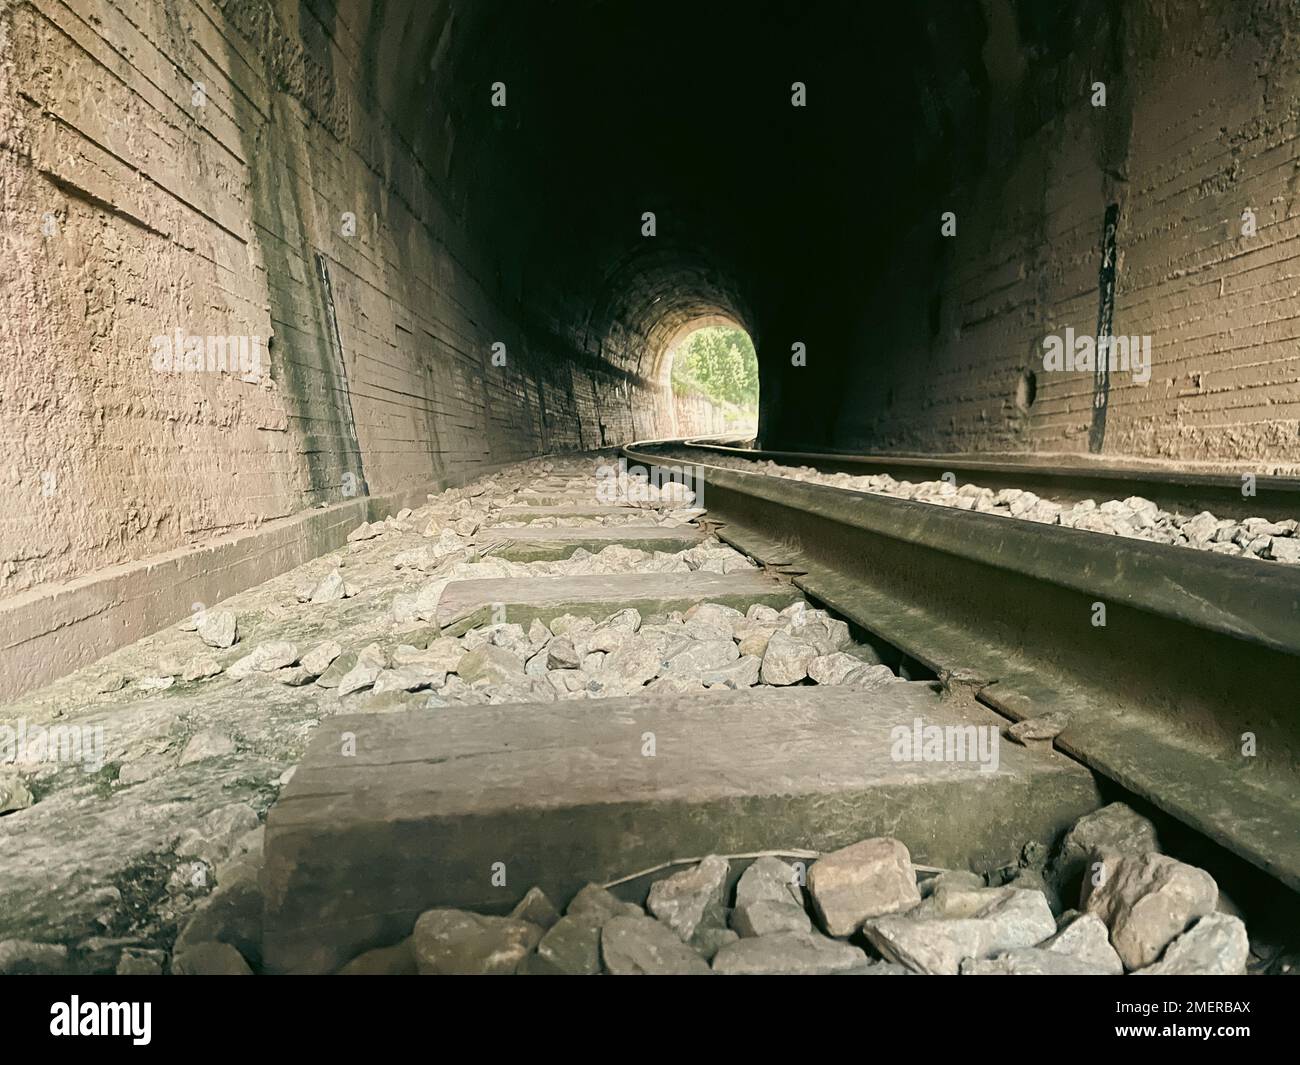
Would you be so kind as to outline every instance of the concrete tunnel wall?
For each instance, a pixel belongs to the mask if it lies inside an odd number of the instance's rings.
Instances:
[[[764,440],[852,449],[1098,457],[1113,462],[1157,460],[1266,474],[1300,470],[1300,213],[1295,202],[1300,170],[1300,18],[1293,4],[1261,1],[1231,3],[1125,2],[964,4],[909,38],[915,49],[908,96],[923,103],[908,138],[889,144],[885,165],[907,174],[915,192],[882,204],[861,261],[836,287],[821,333],[808,341],[808,367],[764,377]],[[1092,372],[1043,372],[1043,339],[1050,334],[1098,335],[1099,279],[1106,211],[1117,210],[1113,335],[1150,337],[1152,368],[1145,386],[1124,373],[1111,374],[1104,432],[1090,440],[1097,387]],[[801,413],[829,402],[834,406],[816,423]],[[941,215],[956,215],[956,236],[942,235]],[[1096,83],[1105,85],[1105,106],[1093,106]],[[1249,210],[1256,231],[1244,233]]]
[[[3,314],[10,323],[4,449],[13,458],[9,485],[23,506],[7,511],[0,594],[12,594],[290,515],[362,491],[398,497],[541,452],[592,447],[674,431],[668,394],[644,363],[661,316],[648,314],[649,301],[666,295],[668,320],[693,312],[676,294],[678,262],[662,253],[643,265],[637,248],[588,291],[529,257],[526,203],[494,225],[509,174],[513,112],[491,113],[487,83],[472,78],[473,104],[451,39],[460,32],[462,53],[480,46],[482,29],[447,5],[387,5],[369,22],[370,4],[268,5],[251,0],[168,4],[38,3],[11,6],[4,20],[7,209],[22,223],[8,228]],[[159,374],[151,363],[153,336],[184,334],[269,337],[269,364],[258,380],[211,373]],[[702,267],[690,279],[692,301],[713,309],[710,279]],[[492,364],[492,344],[505,344],[505,365]]]
[[[1243,463],[1260,470],[1300,465],[1300,362],[1295,353],[1296,26],[1285,5],[930,0],[891,7],[830,2],[509,3],[504,0],[125,0],[28,0],[0,5],[0,171],[5,217],[0,307],[8,326],[0,375],[6,502],[0,546],[0,602],[26,686],[332,545],[374,506],[422,500],[424,491],[535,454],[688,431],[675,417],[662,357],[686,321],[722,315],[744,325],[759,345],[764,445],[1056,453],[1088,451],[1092,375],[1036,375],[1029,405],[1025,382],[1045,331],[1096,329],[1102,215],[1118,203],[1116,332],[1153,334],[1156,368],[1145,389],[1114,380],[1101,456]],[[269,338],[261,374],[158,373],[153,337],[184,334]],[[942,210],[958,214],[957,237],[938,236]],[[1258,235],[1240,236],[1244,208],[1258,213]],[[1088,103],[1094,80],[1109,87],[1104,110]],[[807,84],[807,107],[791,107],[792,82]],[[791,343],[807,345],[807,366],[790,366]],[[642,212],[656,212],[657,235],[642,237]],[[490,106],[496,81],[506,85],[506,107]]]

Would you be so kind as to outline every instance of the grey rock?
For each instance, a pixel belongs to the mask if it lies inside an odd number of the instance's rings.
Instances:
[[[122,674],[118,672],[110,672],[101,678],[96,688],[97,694],[103,694],[112,693],[121,690],[127,684],[127,678]]]
[[[342,652],[342,647],[336,642],[332,640],[326,640],[316,645],[300,658],[300,664],[310,674],[317,677],[324,673]]]
[[[372,689],[376,694],[394,691],[414,691],[431,686],[435,678],[441,680],[446,674],[437,674],[426,668],[416,665],[409,665],[393,669],[387,669],[380,672],[374,681]]]
[[[1152,965],[1171,942],[1185,931],[1196,919],[1214,912],[1218,895],[1217,886],[1209,873],[1160,854],[1132,855],[1111,855],[1103,858],[1101,883],[1095,887],[1088,879],[1084,910],[1102,919],[1110,930],[1110,939],[1126,968],[1133,970]]]
[[[813,645],[794,638],[784,631],[778,630],[770,637],[763,654],[761,676],[763,683],[782,686],[794,684],[808,676],[808,669],[819,653]]]
[[[1109,941],[1109,932],[1105,924],[1093,914],[1078,914],[1061,922],[1055,935],[1043,942],[1040,949],[1051,953],[1067,955],[1089,967],[1108,974],[1119,975],[1123,973],[1123,963]]]
[[[590,633],[596,626],[595,620],[588,617],[565,614],[553,618],[548,625],[555,636],[567,636],[571,639],[578,639]]]
[[[452,577],[444,576],[432,578],[426,582],[413,594],[400,593],[394,597],[391,611],[394,622],[409,622],[417,619],[428,621],[436,616],[437,607],[443,591],[451,581]]]
[[[235,752],[236,746],[233,740],[221,731],[210,729],[199,731],[192,736],[181,753],[178,764],[182,766],[210,758],[224,757]]]
[[[351,590],[343,580],[343,575],[337,569],[327,575],[312,590],[312,604],[337,602],[341,599],[345,599],[352,594]]]
[[[815,647],[818,656],[828,656],[843,649],[852,642],[847,624],[837,619],[830,618],[823,610],[809,610],[793,616],[788,627],[788,636]]]
[[[1056,925],[1046,900],[1041,893],[1011,889],[995,889],[992,900],[968,917],[923,919],[909,915],[893,915],[866,921],[862,930],[869,942],[888,960],[903,964],[915,971],[933,975],[953,975],[959,972],[962,961],[968,958],[982,958],[1019,948],[1034,946],[1055,933]]]
[[[237,641],[237,616],[233,611],[224,610],[222,611],[205,611],[196,628],[198,634],[205,644],[214,648],[222,649],[231,647]]]
[[[730,632],[734,619],[744,617],[739,610],[725,605],[713,603],[697,603],[685,612],[685,620],[694,621]]]
[[[617,916],[608,920],[601,928],[601,955],[606,969],[613,975],[676,975],[705,974],[710,972],[709,964],[668,926],[650,917],[643,916]]]
[[[708,856],[697,865],[655,882],[650,889],[646,906],[654,916],[667,924],[684,941],[690,941],[699,927],[725,927],[724,894],[729,873],[729,864],[726,859],[716,856]]]
[[[861,660],[852,655],[839,651],[826,655],[821,655],[813,659],[808,668],[808,676],[819,685],[840,685],[851,672],[864,664]]]
[[[735,633],[738,638],[738,652],[743,656],[753,656],[762,658],[773,634],[778,630],[776,625],[757,622],[738,628]]]
[[[698,929],[692,939],[690,944],[701,957],[706,960],[711,960],[722,947],[738,940],[739,936],[733,929],[717,927],[703,927]]]
[[[669,675],[655,680],[646,687],[648,691],[666,691],[676,693],[694,694],[708,689],[698,677],[673,676]]]
[[[694,640],[701,641],[714,641],[725,640],[734,642],[730,625],[718,625],[699,619],[684,621],[682,627],[684,634]]]
[[[348,651],[339,655],[321,675],[315,681],[316,686],[327,689],[337,689],[343,679],[356,665],[359,655],[358,651]]]
[[[739,907],[762,901],[792,904],[802,907],[802,897],[797,881],[794,867],[776,857],[764,856],[753,861],[740,877],[736,887],[735,904]]]
[[[713,972],[740,975],[780,974],[810,975],[846,972],[866,966],[868,957],[860,948],[810,932],[785,932],[753,938],[743,938],[720,949],[712,961]]]
[[[440,637],[430,641],[425,648],[403,646],[395,649],[391,657],[393,666],[419,666],[428,670],[431,676],[444,675],[455,670],[465,653],[459,640],[449,637]]]
[[[734,641],[727,638],[695,640],[689,643],[680,651],[668,658],[663,670],[664,675],[699,677],[704,673],[721,669],[739,658],[739,652]]]
[[[637,634],[629,639],[608,655],[603,666],[603,671],[626,689],[638,688],[655,677],[662,666],[662,657],[655,643]]]
[[[297,647],[292,643],[287,641],[272,641],[260,645],[248,654],[234,662],[227,670],[227,675],[234,679],[242,679],[256,672],[268,673],[295,664],[298,657]]]
[[[551,640],[546,649],[547,655],[546,662],[547,668],[552,670],[580,668],[583,656],[577,651],[573,642],[569,637],[557,636]]]
[[[30,808],[34,802],[34,797],[21,776],[14,770],[0,766],[0,815]]]
[[[468,684],[503,684],[524,678],[523,662],[520,656],[504,648],[493,645],[486,645],[463,655],[457,665],[456,672]]]
[[[545,676],[545,681],[559,696],[563,697],[569,694],[583,693],[590,678],[579,670],[558,670],[549,672]]]
[[[1010,893],[1007,887],[987,887],[980,884],[970,884],[959,878],[945,876],[938,879],[938,883],[930,889],[921,904],[907,913],[908,917],[918,920],[940,918],[970,918],[998,902],[1006,899]]]
[[[1089,865],[1103,852],[1138,855],[1159,851],[1156,829],[1153,823],[1124,804],[1116,802],[1080,818],[1064,837],[1050,871],[1057,889],[1067,901],[1078,898],[1080,884]]]
[[[338,971],[338,975],[415,975],[419,972],[415,956],[413,937],[408,937],[395,945],[372,949],[364,952],[351,960]]]
[[[846,687],[859,691],[868,691],[875,690],[883,686],[898,682],[900,678],[887,666],[863,663],[849,672],[840,682],[841,686]]]
[[[534,678],[525,680],[521,678],[520,682],[514,682],[485,689],[488,693],[488,704],[499,705],[503,703],[523,703],[556,701],[557,694],[550,684],[543,680]]]
[[[228,856],[238,843],[260,828],[257,813],[247,803],[235,802],[213,809],[178,833],[171,849],[180,858],[200,859],[210,867],[214,867]]]
[[[166,952],[159,950],[128,947],[121,951],[115,971],[118,976],[133,975],[142,975],[149,976],[162,975],[166,961]]]
[[[742,938],[756,937],[787,932],[812,932],[812,922],[805,910],[794,902],[763,899],[738,905],[732,913],[731,926]]]
[[[310,683],[316,678],[314,673],[300,665],[279,669],[272,674],[272,679],[279,683],[292,687],[300,687]]]
[[[832,936],[849,936],[867,919],[908,909],[921,900],[908,850],[900,841],[889,838],[873,838],[856,843],[826,855],[814,862],[808,871],[808,888],[816,912],[825,930]]]
[[[1013,869],[1003,882],[1004,886],[1042,892],[1048,900],[1054,914],[1059,913],[1063,907],[1052,883],[1045,879],[1042,869],[1031,866],[1020,866]]]
[[[1202,511],[1183,525],[1182,530],[1192,545],[1199,546],[1208,543],[1218,528],[1218,521],[1211,513]]]
[[[719,668],[702,671],[699,675],[700,682],[707,685],[720,684],[736,689],[752,687],[760,682],[761,658],[747,654]]]
[[[979,891],[984,890],[985,886],[984,878],[978,874],[965,870],[947,870],[920,882],[918,886],[923,898],[931,897],[940,887],[946,890]]]
[[[589,652],[613,652],[632,636],[635,630],[628,627],[610,625],[606,624],[598,627],[585,638],[584,645]]]
[[[187,682],[193,682],[211,677],[220,674],[223,668],[213,656],[207,655],[199,655],[190,659],[184,666],[181,673],[182,679]]]
[[[1169,945],[1160,961],[1136,971],[1133,975],[1238,975],[1245,972],[1250,946],[1245,925],[1240,919],[1230,914],[1214,913],[1202,917],[1190,928]]]
[[[1072,956],[1035,948],[1023,948],[1002,953],[989,958],[966,958],[960,965],[960,975],[1115,975],[1109,971]]]
[[[537,651],[549,642],[553,634],[546,624],[535,617],[531,622],[527,634],[530,647]]]
[[[563,916],[545,933],[538,944],[537,959],[544,964],[544,971],[567,975],[595,975],[601,971],[601,928],[604,921],[599,913],[590,912]]]
[[[544,931],[536,925],[511,918],[486,916],[460,910],[439,908],[424,912],[416,921],[412,937],[417,966],[420,974],[487,975],[513,973],[521,960],[532,951],[542,937]]]
[[[624,902],[607,889],[595,884],[588,884],[577,893],[566,909],[567,915],[594,913],[602,916],[604,920],[617,916],[644,916],[644,911],[634,903]]]
[[[1279,562],[1288,563],[1300,563],[1300,538],[1273,536],[1267,548],[1269,558]]]
[[[472,629],[466,633],[462,639],[464,650],[473,650],[488,644],[512,650],[522,656],[527,653],[528,647],[527,638],[522,626],[515,623],[499,623]]]
[[[610,615],[602,622],[602,626],[621,629],[631,632],[637,631],[642,624],[642,616],[636,608],[625,608]]]
[[[341,697],[372,686],[387,665],[387,659],[379,644],[371,643],[362,649],[358,654],[354,664],[340,679],[338,685],[338,693]]]
[[[539,887],[533,886],[512,910],[509,916],[538,926],[544,929],[550,929],[561,917],[547,896]]]

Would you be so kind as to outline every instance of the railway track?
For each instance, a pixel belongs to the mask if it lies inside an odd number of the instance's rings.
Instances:
[[[1112,799],[1107,777],[1295,890],[1300,868],[1294,783],[1297,568],[1060,528],[705,464],[696,500],[625,475],[608,455],[529,464],[430,499],[429,506],[354,530],[344,547],[132,646],[5,709],[29,725],[108,734],[97,776],[54,764],[31,775],[26,803],[0,821],[0,970],[176,972],[1117,972],[1166,965],[1241,971],[1246,959],[1246,925],[1215,910],[1219,889],[1205,871],[1156,853],[1156,824]],[[1182,960],[1128,944],[1122,929],[1133,898],[1088,903],[1084,859],[1115,844],[1135,875],[1177,885],[1180,920],[1158,943],[1186,942]],[[680,464],[680,441],[623,448],[628,465]],[[1287,949],[1261,925],[1251,971],[1277,965]],[[1207,960],[1201,926],[1231,951]]]
[[[1224,517],[1259,517],[1284,519],[1300,517],[1300,478],[1265,474],[1189,473],[1138,467],[1098,467],[1085,463],[1046,465],[992,459],[970,460],[955,456],[944,457],[842,454],[755,449],[741,446],[734,438],[719,437],[660,442],[655,450],[675,450],[691,455],[810,467],[826,473],[842,473],[857,476],[885,472],[899,480],[934,481],[950,475],[957,483],[975,483],[995,490],[1010,489],[1032,491],[1043,497],[1072,503],[1088,499],[1121,499],[1133,495],[1152,500],[1163,509],[1194,514],[1205,510]]]
[[[978,683],[979,700],[1015,721],[1050,716],[1065,724],[1054,742],[1060,748],[1298,890],[1300,882],[1300,568],[936,506],[710,465],[714,455],[813,467],[824,472],[889,472],[899,479],[947,470],[993,488],[1033,486],[1054,500],[1145,495],[1170,508],[1216,506],[1220,513],[1243,513],[1239,478],[1145,474],[1133,481],[1126,474],[1068,468],[1040,472],[1006,466],[764,452],[707,444],[645,443],[624,449],[626,461],[651,466],[693,457],[701,465],[708,508],[722,538],[763,563],[792,573],[796,586],[933,670],[968,670]],[[1299,481],[1268,477],[1246,509],[1279,517],[1300,514]]]

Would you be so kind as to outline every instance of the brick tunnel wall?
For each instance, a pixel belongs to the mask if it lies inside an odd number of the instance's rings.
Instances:
[[[1055,51],[1033,45],[1009,3],[991,3],[984,54],[989,103],[976,163],[958,168],[948,190],[920,217],[877,292],[868,296],[843,394],[849,397],[829,431],[837,447],[957,452],[1088,453],[1094,388],[1091,372],[1044,372],[1042,339],[1071,327],[1079,334],[1097,335],[1102,226],[1108,204],[1119,205],[1113,335],[1150,335],[1154,368],[1145,387],[1123,373],[1112,375],[1102,457],[1234,465],[1260,472],[1300,470],[1300,212],[1296,198],[1300,172],[1300,28],[1292,5],[1256,0],[1222,5],[1149,2],[1117,5],[1123,20],[1086,24],[1084,3]],[[956,213],[956,236],[942,237],[940,213]],[[1107,85],[1106,107],[1091,104],[1095,81]],[[1243,235],[1243,211],[1257,216],[1257,234]]]
[[[308,5],[239,0],[117,4],[109,0],[0,3],[0,173],[6,218],[0,262],[0,312],[7,324],[0,384],[6,415],[0,427],[7,501],[0,541],[0,598],[249,528],[360,492],[419,499],[427,486],[541,452],[590,447],[670,432],[672,399],[661,386],[619,367],[608,351],[565,327],[558,308],[522,308],[517,288],[464,222],[465,190],[454,175],[428,173],[362,85],[367,40],[338,12],[327,27]],[[155,337],[249,336],[270,344],[260,374],[157,371]],[[441,115],[449,166],[457,129],[450,113]],[[496,342],[505,344],[504,366],[492,360]]]

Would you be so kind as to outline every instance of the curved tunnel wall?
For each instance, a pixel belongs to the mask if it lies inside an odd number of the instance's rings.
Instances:
[[[744,324],[760,350],[764,444],[961,451],[1087,452],[1091,375],[1037,376],[1030,406],[1022,383],[1048,330],[1096,330],[1102,216],[1118,204],[1115,330],[1154,336],[1156,365],[1149,385],[1113,384],[1102,456],[1243,462],[1261,469],[1300,465],[1294,206],[1296,36],[1280,5],[1263,0],[1188,13],[1186,4],[935,0],[892,6],[823,2],[508,3],[503,0],[187,0],[175,3],[27,0],[0,13],[0,156],[7,216],[0,296],[7,331],[0,440],[8,459],[0,592],[5,598],[364,493],[417,500],[428,486],[538,453],[671,433],[671,403],[657,359],[684,321],[717,313]],[[269,363],[261,374],[158,373],[151,364],[153,337],[182,333],[270,338]],[[1247,206],[1259,213],[1259,235],[1243,239],[1238,219]],[[1087,100],[1095,80],[1110,90],[1104,110]],[[939,236],[943,210],[956,212],[957,236]],[[807,107],[792,107],[792,83],[806,84]],[[790,365],[792,343],[806,345],[807,366]],[[506,107],[491,107],[493,82],[505,84]],[[641,235],[645,211],[656,214],[655,237]]]
[[[913,35],[911,78],[899,76],[899,95],[922,102],[906,136],[882,153],[882,163],[914,178],[913,191],[879,203],[867,225],[854,218],[865,264],[827,280],[830,312],[765,331],[781,350],[765,350],[763,437],[766,443],[854,450],[1085,456],[1116,462],[1159,461],[1261,473],[1293,473],[1300,468],[1300,366],[1296,309],[1300,304],[1296,97],[1300,32],[1292,6],[1265,1],[1225,4],[1020,1],[954,7],[945,21],[934,4]],[[1111,335],[1150,339],[1150,380],[1119,372],[1100,385],[1092,371],[1045,370],[1044,338],[1101,333],[1102,260],[1108,212],[1114,212]],[[790,368],[786,342],[807,340],[807,368]],[[952,212],[955,231],[943,232],[944,212]],[[1102,391],[1106,418],[1093,414]]]
[[[627,240],[599,245],[570,224],[576,209],[555,199],[525,137],[530,62],[505,47],[526,43],[527,26],[509,32],[506,4],[263,4],[248,0],[172,4],[36,3],[8,8],[0,41],[13,70],[4,97],[6,209],[20,216],[1,270],[11,349],[5,360],[5,453],[13,456],[8,485],[22,505],[6,512],[1,596],[205,540],[367,491],[396,497],[541,452],[592,447],[672,432],[670,396],[652,374],[649,335],[671,321],[736,302],[696,253],[644,249],[637,212],[627,217]],[[251,335],[269,346],[261,375],[156,372],[152,337]],[[495,79],[508,84],[508,107],[488,106]],[[488,52],[501,58],[494,77],[475,67]]]

